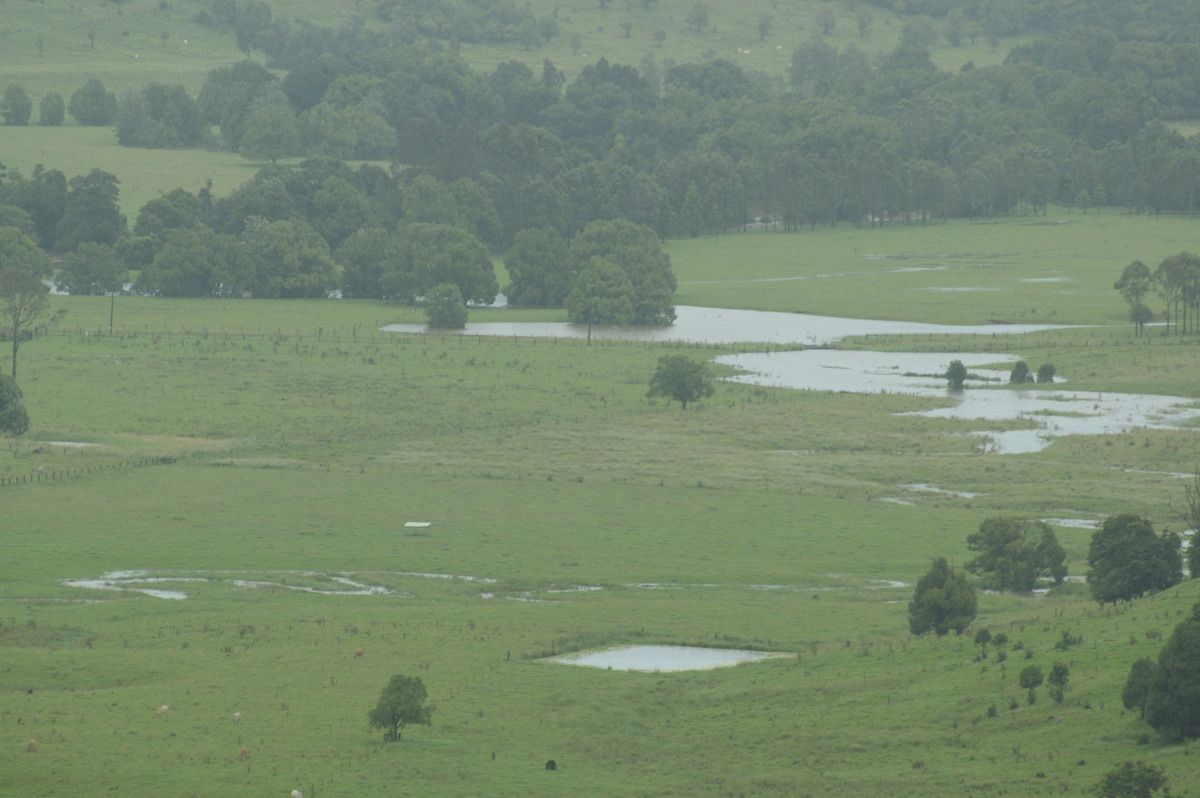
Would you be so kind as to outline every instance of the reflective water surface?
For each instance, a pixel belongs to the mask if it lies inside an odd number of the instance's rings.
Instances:
[[[630,646],[591,652],[578,653],[551,658],[552,662],[618,670],[650,672],[696,670],[730,666],[762,659],[789,656],[781,653],[682,646],[660,646]]]

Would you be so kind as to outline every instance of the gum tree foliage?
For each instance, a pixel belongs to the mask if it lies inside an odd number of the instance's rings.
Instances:
[[[22,395],[14,379],[8,375],[0,374],[0,433],[13,437],[18,437],[28,430],[29,423],[28,414],[22,403]]]
[[[1144,329],[1145,322],[1151,316],[1144,304],[1144,297],[1154,288],[1154,277],[1148,266],[1140,260],[1135,260],[1126,266],[1118,280],[1114,283],[1113,288],[1118,291],[1130,307],[1130,318],[1135,324],[1135,335],[1141,335]]]
[[[1126,709],[1137,709],[1140,717],[1145,718],[1146,706],[1153,685],[1158,673],[1158,667],[1155,661],[1145,656],[1135,661],[1131,667],[1122,691],[1122,703]]]
[[[909,608],[910,631],[917,636],[932,631],[941,636],[953,631],[958,635],[974,620],[977,610],[977,598],[973,587],[969,584],[965,575],[952,569],[945,557],[933,560],[929,571],[918,580]]]
[[[1165,790],[1168,781],[1163,768],[1142,762],[1128,761],[1105,774],[1094,790],[1098,798],[1149,798],[1160,790]]]
[[[400,739],[402,729],[410,725],[430,725],[433,707],[426,704],[427,690],[420,678],[398,674],[393,676],[382,690],[376,707],[369,712],[368,720],[371,727],[384,729],[384,741],[396,741]]]
[[[1145,518],[1129,514],[1109,516],[1092,536],[1089,548],[1087,577],[1093,599],[1102,604],[1134,599],[1146,594],[1168,588],[1182,581],[1182,565],[1179,536],[1166,530],[1156,537],[1150,522]]]
[[[714,391],[713,381],[706,363],[693,360],[684,355],[669,355],[659,359],[657,368],[649,383],[647,397],[663,396],[681,403],[681,409],[686,410],[688,403],[713,395]]]
[[[1200,738],[1200,603],[1197,603],[1189,617],[1176,626],[1171,636],[1159,653],[1157,666],[1146,699],[1144,717],[1148,724],[1167,738],[1173,740]]]
[[[82,87],[73,92],[69,100],[67,109],[69,114],[82,126],[106,126],[113,123],[117,115],[118,102],[114,93],[107,90],[99,79],[91,78]]]
[[[1039,578],[1048,577],[1059,585],[1067,574],[1066,553],[1049,525],[1039,520],[1015,517],[993,517],[982,522],[978,531],[967,537],[967,548],[980,554],[963,566],[966,570],[981,577],[983,588],[997,590],[1027,592],[1036,588]]]
[[[65,311],[51,312],[47,287],[42,280],[50,276],[51,268],[49,258],[30,237],[15,228],[0,228],[0,318],[5,318],[4,327],[11,340],[11,376],[15,381],[17,374],[18,352],[23,342],[29,339],[38,323],[55,323]]]
[[[426,306],[425,310],[428,326],[435,329],[463,329],[466,325],[468,314],[467,308],[463,301],[461,291],[452,283],[443,283],[431,288],[426,297]]]

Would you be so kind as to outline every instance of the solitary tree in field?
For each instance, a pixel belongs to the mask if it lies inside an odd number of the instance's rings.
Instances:
[[[370,726],[384,730],[384,740],[389,741],[399,740],[403,727],[414,724],[431,725],[432,707],[426,704],[427,691],[420,677],[408,677],[398,673],[392,677],[381,693],[376,707],[368,715]]]
[[[1047,679],[1050,694],[1053,700],[1057,703],[1062,703],[1067,689],[1069,678],[1069,667],[1061,663],[1055,663]]]
[[[1030,370],[1026,362],[1022,360],[1016,363],[1010,372],[1009,383],[1016,385],[1024,384],[1032,381]]]
[[[18,350],[22,343],[32,336],[33,328],[40,322],[55,322],[65,311],[51,314],[48,296],[49,289],[41,280],[50,273],[48,258],[29,236],[13,227],[0,228],[0,317],[7,320],[2,327],[11,339],[11,377],[16,379]]]
[[[949,390],[959,391],[963,390],[965,381],[968,375],[967,369],[961,360],[953,360],[949,365],[944,375],[947,380]]]
[[[975,619],[977,608],[977,598],[965,575],[952,569],[945,558],[937,558],[932,563],[929,571],[919,579],[909,606],[910,631],[917,636],[932,631],[941,636],[953,630],[957,635]]]
[[[692,360],[684,355],[672,355],[660,358],[658,367],[649,384],[648,397],[664,396],[680,402],[682,409],[686,410],[688,402],[711,396],[715,392],[706,363]]]
[[[1032,705],[1036,700],[1036,688],[1042,684],[1044,680],[1043,672],[1041,667],[1036,665],[1030,665],[1021,671],[1018,682],[1020,687],[1028,690],[1027,701]]]

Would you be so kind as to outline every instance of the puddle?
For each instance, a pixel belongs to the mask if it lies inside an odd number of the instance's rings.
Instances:
[[[956,491],[944,489],[923,483],[917,483],[913,484],[903,484],[898,486],[912,492],[931,493],[952,496],[962,498],[975,498],[984,494],[976,492]]]
[[[45,445],[69,448],[74,448],[97,447],[102,444],[86,442],[65,441],[46,441]]]
[[[367,585],[345,576],[318,572],[291,571],[266,573],[304,577],[319,582],[329,582],[329,587],[289,584],[280,580],[233,578],[231,572],[190,572],[150,577],[150,572],[142,570],[109,571],[96,579],[67,579],[60,582],[66,586],[84,589],[117,591],[138,593],[160,599],[181,600],[188,598],[189,594],[183,590],[171,590],[146,586],[155,585],[197,583],[230,585],[240,588],[278,588],[323,595],[390,595],[391,591],[380,586]]]
[[[551,658],[547,661],[563,664],[578,665],[616,670],[647,672],[667,672],[710,669],[766,659],[792,656],[784,653],[682,646],[629,646],[598,651],[578,653]]]

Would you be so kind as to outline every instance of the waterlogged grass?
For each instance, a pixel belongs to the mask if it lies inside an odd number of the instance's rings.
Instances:
[[[1195,431],[1063,438],[1035,455],[980,455],[978,430],[1023,426],[905,416],[944,399],[784,390],[730,383],[687,410],[644,394],[657,358],[671,352],[707,359],[746,348],[381,334],[384,323],[422,321],[420,310],[367,302],[201,301],[57,297],[67,324],[21,348],[20,375],[33,429],[0,451],[0,499],[5,557],[0,571],[0,737],[9,753],[3,792],[61,797],[115,790],[133,796],[353,795],[509,795],[1081,795],[1116,763],[1137,758],[1165,767],[1176,795],[1195,795],[1195,745],[1164,746],[1118,700],[1131,661],[1153,654],[1200,595],[1195,583],[1110,611],[1089,603],[1085,586],[1070,583],[1044,597],[981,595],[978,623],[1011,637],[1004,661],[961,637],[916,640],[906,633],[911,586],[936,555],[966,562],[965,538],[988,516],[1092,519],[1129,511],[1178,527],[1169,509],[1195,465]],[[854,234],[884,254],[936,253],[910,229],[750,235],[670,244],[683,301],[786,309],[797,298],[826,313],[893,309],[892,317],[973,323],[993,316],[1001,292],[920,292],[928,276],[968,280],[953,270],[880,274],[880,262],[842,251]],[[1011,300],[1013,310],[1065,284],[1019,280],[1067,276],[1093,304],[1059,307],[1058,320],[1114,325],[1016,336],[884,336],[842,344],[870,349],[997,352],[1056,364],[1065,388],[1195,395],[1195,343],[1132,334],[1111,284],[1122,265],[1182,233],[1184,222],[1104,217],[1115,243],[1109,266],[1079,256],[1065,274],[1036,233],[1012,237],[1030,248],[1011,255],[1005,279],[1031,295]],[[703,645],[787,652],[785,659],[707,672],[647,675],[540,663],[542,656],[623,643]],[[365,718],[392,673],[421,675],[435,704],[434,723],[385,746]],[[1014,677],[1027,663],[1071,668],[1067,701],[1028,704]],[[122,585],[187,592],[183,601],[65,584],[133,569],[166,581]],[[704,286],[734,256],[745,279],[859,270],[858,276],[775,283],[768,301],[754,282]],[[1072,576],[1083,574],[1090,529],[1058,527]],[[472,310],[471,320],[562,320],[561,311]],[[344,579],[379,590],[377,595],[336,595]],[[966,222],[932,231],[966,239]],[[1098,254],[1085,236],[1063,245]],[[1064,630],[1084,642],[1057,651]]]

